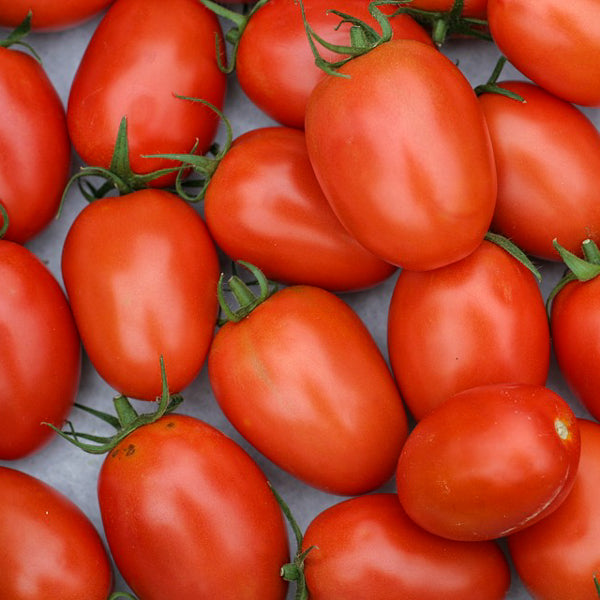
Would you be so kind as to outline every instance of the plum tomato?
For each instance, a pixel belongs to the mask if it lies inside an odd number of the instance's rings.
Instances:
[[[92,17],[111,4],[114,0],[12,0],[0,3],[0,26],[17,27],[31,10],[32,14],[32,29],[42,31],[50,31],[61,30],[73,27]]]

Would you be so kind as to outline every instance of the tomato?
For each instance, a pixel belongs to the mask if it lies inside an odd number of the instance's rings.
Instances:
[[[92,36],[72,83],[67,108],[67,122],[73,144],[80,157],[89,165],[109,168],[120,122],[127,117],[131,169],[136,173],[146,173],[161,168],[173,166],[173,161],[141,157],[149,154],[190,152],[197,140],[199,153],[206,151],[214,139],[219,119],[206,105],[181,99],[177,95],[203,99],[218,107],[222,107],[226,86],[225,76],[218,68],[215,52],[215,37],[221,30],[216,16],[195,0],[117,0],[111,7]],[[169,185],[175,178],[164,176],[153,181],[152,185]]]
[[[368,287],[380,282],[392,274],[396,268],[375,257],[356,242],[341,225],[333,213],[316,180],[309,161],[303,131],[284,127],[267,127],[248,132],[238,138],[233,146],[225,155],[211,179],[204,200],[206,222],[217,245],[235,260],[245,260],[259,267],[269,279],[291,283],[305,283],[336,291],[344,291]]]
[[[388,319],[388,348],[391,365],[404,400],[415,418],[420,419],[456,392],[485,384],[511,382],[544,385],[549,371],[550,337],[544,301],[536,280],[523,264],[492,242],[485,241],[471,255],[453,264],[426,272],[402,271],[397,280],[390,304]]]
[[[128,434],[104,460],[98,479],[98,496],[102,520],[111,552],[121,573],[136,595],[145,600],[235,600],[257,598],[264,600],[283,600],[286,595],[286,583],[279,577],[279,569],[289,558],[287,532],[280,509],[263,473],[243,449],[216,429],[192,417],[181,415],[170,415]]]
[[[3,2],[0,6],[0,26],[15,27],[21,23],[30,9],[32,12],[32,28],[36,30],[60,30],[73,27],[95,15],[108,6],[114,0],[10,0],[10,2]]]
[[[340,495],[357,494],[374,489],[391,478],[403,443],[407,434],[407,420],[398,391],[385,361],[369,332],[354,311],[334,294],[313,286],[293,286],[277,291],[253,309],[248,316],[237,322],[231,320],[218,330],[208,356],[208,374],[216,400],[231,423],[249,442],[274,463],[309,485]]]
[[[72,407],[78,390],[81,364],[81,350],[79,336],[66,298],[56,279],[38,258],[25,247],[11,241],[0,241],[0,357],[0,388],[2,392],[0,403],[0,459],[11,460],[21,458],[40,449],[52,436],[52,429],[41,424],[46,421],[60,427]]]
[[[112,589],[112,571],[109,559],[100,537],[90,520],[74,503],[61,493],[37,478],[14,469],[0,466],[0,571],[0,597],[4,600],[79,600],[105,600]]]
[[[461,600],[468,599],[500,600],[505,597],[510,581],[510,573],[507,562],[502,552],[494,542],[488,541],[469,543],[445,539],[431,534],[414,524],[401,507],[396,494],[381,493],[356,497],[331,506],[319,514],[307,527],[302,546],[304,550],[314,546],[305,560],[305,575],[311,600],[346,600],[350,598],[368,598],[372,600],[432,600],[440,598]]]
[[[419,9],[429,11],[439,11],[444,12],[449,11],[453,8],[454,0],[411,0],[408,6],[411,8]],[[462,15],[466,17],[485,19],[487,11],[487,4],[488,0],[464,0]]]
[[[600,511],[598,506],[600,459],[600,424],[580,418],[579,425],[581,437],[581,455],[579,469],[571,492],[559,508],[550,515],[532,526],[510,536],[508,540],[510,553],[519,575],[533,596],[541,600],[596,600],[598,596],[593,578],[600,573],[600,554],[597,543],[600,532]]]
[[[482,111],[471,86],[455,65],[438,51],[422,43],[408,40],[385,42],[364,55],[350,61],[338,70],[350,78],[328,76],[316,86],[309,100],[306,116],[306,139],[310,159],[324,193],[341,222],[356,239],[374,254],[391,263],[412,270],[427,270],[445,265],[465,257],[477,248],[486,233],[492,217],[496,193],[496,175],[491,145]]]
[[[400,500],[407,513],[419,525],[431,532],[452,539],[470,541],[496,538],[513,533],[540,520],[558,507],[572,487],[579,460],[580,440],[576,417],[563,399],[551,390],[540,386],[520,384],[498,384],[473,388],[456,394],[422,419],[411,432],[402,450],[397,469],[397,487]]]
[[[556,96],[576,104],[595,106],[600,105],[600,10],[600,4],[595,0],[574,0],[567,2],[560,0],[488,0],[488,15],[489,27],[493,38],[500,50],[517,69],[534,82]]]
[[[123,395],[152,401],[161,391],[161,383],[157,367],[160,355],[164,357],[172,391],[180,391],[194,379],[203,365],[214,331],[217,313],[216,288],[220,269],[215,247],[199,214],[188,204],[166,191],[150,189],[119,197],[110,197],[95,201],[84,208],[74,221],[65,240],[62,257],[63,278],[84,347],[92,363],[102,377]]]

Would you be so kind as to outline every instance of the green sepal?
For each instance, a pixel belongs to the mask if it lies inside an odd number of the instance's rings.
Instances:
[[[497,81],[507,61],[506,57],[502,55],[498,59],[492,72],[492,73],[486,83],[478,85],[474,89],[475,94],[479,96],[485,93],[493,93],[505,96],[518,102],[525,103],[525,99],[519,95],[509,90],[504,88],[497,84]]]
[[[129,600],[138,600],[135,596],[126,592],[114,592],[109,596],[108,600],[118,600],[122,599]]]
[[[9,225],[9,218],[8,213],[5,207],[0,200],[0,221],[2,224],[0,228],[0,241],[4,237],[8,229]]]
[[[525,266],[535,277],[539,281],[543,280],[539,271],[523,250],[522,250],[513,242],[504,236],[491,232],[487,232],[484,239],[495,244],[500,247]]]
[[[596,572],[593,576],[593,579],[596,591],[599,598],[600,598],[600,582],[598,578],[598,574]]]
[[[25,18],[6,38],[0,41],[0,47],[8,48],[15,45],[24,47],[29,50],[37,62],[41,64],[41,58],[32,46],[22,40],[31,32],[32,11],[29,10]]]

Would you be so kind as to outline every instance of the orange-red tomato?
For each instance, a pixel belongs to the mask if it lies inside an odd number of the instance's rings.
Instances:
[[[32,30],[60,30],[73,27],[95,15],[111,4],[114,0],[11,0],[0,4],[0,26],[16,27],[24,20],[30,10],[32,11]]]

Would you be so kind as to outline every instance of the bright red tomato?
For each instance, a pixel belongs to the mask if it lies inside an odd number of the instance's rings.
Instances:
[[[0,403],[0,459],[18,459],[39,449],[53,434],[51,429],[41,423],[48,422],[60,428],[72,406],[78,390],[81,360],[81,346],[75,323],[65,296],[57,281],[39,259],[23,246],[9,241],[0,241],[0,357],[0,388],[2,392]]]
[[[596,106],[600,105],[600,4],[595,0],[535,0],[488,0],[488,20],[491,33],[500,50],[514,66],[530,79],[550,92],[563,99],[576,104]]]
[[[16,470],[0,466],[0,573],[0,599],[5,600],[98,600],[106,600],[112,588],[112,571],[109,559],[100,537],[90,520],[71,500],[40,480]]]
[[[427,272],[402,271],[398,277],[390,305],[388,321],[388,349],[391,364],[403,398],[415,418],[420,419],[455,393],[481,385],[506,382],[517,383],[545,384],[549,369],[550,339],[545,304],[536,280],[528,269],[496,244],[484,241],[478,249],[461,261]]]
[[[401,507],[396,494],[372,494],[349,499],[324,510],[308,525],[303,542],[303,550],[315,545],[305,560],[305,573],[311,600],[346,600],[350,598],[367,598],[371,600],[435,600],[442,598],[449,600],[500,600],[505,597],[510,583],[510,573],[507,562],[502,552],[494,542],[461,542],[442,538],[431,534],[414,524]]]
[[[408,515],[428,531],[452,539],[470,541],[498,538],[515,532],[540,520],[558,507],[570,491],[577,471],[580,449],[580,437],[576,418],[566,402],[554,392],[543,386],[499,384],[474,388],[456,394],[422,419],[411,432],[402,450],[397,469],[397,483],[399,498]]]
[[[215,15],[195,0],[117,0],[108,11],[91,39],[72,83],[67,110],[68,127],[74,147],[87,165],[109,167],[120,122],[127,116],[131,169],[137,173],[147,173],[156,169],[174,166],[173,161],[143,158],[146,154],[190,152],[197,140],[199,153],[206,151],[214,138],[219,119],[206,105],[181,99],[177,95],[203,99],[218,107],[222,107],[226,86],[226,77],[218,68],[215,51],[215,35],[220,35],[220,25]],[[152,185],[165,185],[173,181],[173,177],[160,177]]]
[[[11,0],[0,4],[0,26],[15,27],[23,21],[30,9],[32,13],[32,30],[58,30],[73,27],[95,15],[108,6],[114,0]]]
[[[280,566],[289,560],[287,532],[281,511],[263,473],[243,449],[216,429],[194,418],[181,415],[171,415],[131,432],[106,458],[99,475],[98,494],[101,514],[110,550],[121,573],[136,595],[145,600],[239,600],[244,599],[281,600],[285,598],[287,585],[279,575]]]
[[[508,540],[510,553],[519,575],[533,596],[539,600],[597,600],[598,596],[593,578],[600,574],[600,550],[598,544],[600,533],[600,508],[598,504],[600,489],[600,424],[581,419],[579,423],[581,438],[581,456],[578,472],[571,492],[559,508],[550,515],[532,526],[510,536]]]
[[[86,352],[101,376],[123,395],[152,401],[162,392],[158,368],[160,355],[164,357],[172,392],[179,392],[194,379],[203,365],[214,330],[217,313],[216,293],[219,269],[216,250],[203,221],[194,209],[176,196],[161,190],[143,190],[126,196],[104,198],[86,206],[73,223],[64,243],[61,272]]]
[[[353,290],[372,286],[391,275],[396,267],[377,258],[357,243],[342,226],[334,215],[317,182],[309,161],[303,132],[292,128],[272,127],[250,131],[239,137],[221,161],[208,186],[204,201],[206,222],[217,245],[235,260],[245,260],[259,267],[269,279],[289,283],[314,285],[335,291]]]
[[[480,244],[491,222],[496,196],[496,176],[491,144],[482,111],[471,86],[454,64],[434,48],[416,41],[397,40],[382,44],[368,53],[352,60],[339,70],[350,78],[328,76],[319,83],[309,99],[306,116],[306,139],[311,162],[324,193],[341,222],[360,243],[384,260],[411,270],[427,270],[445,265],[465,257]]]

